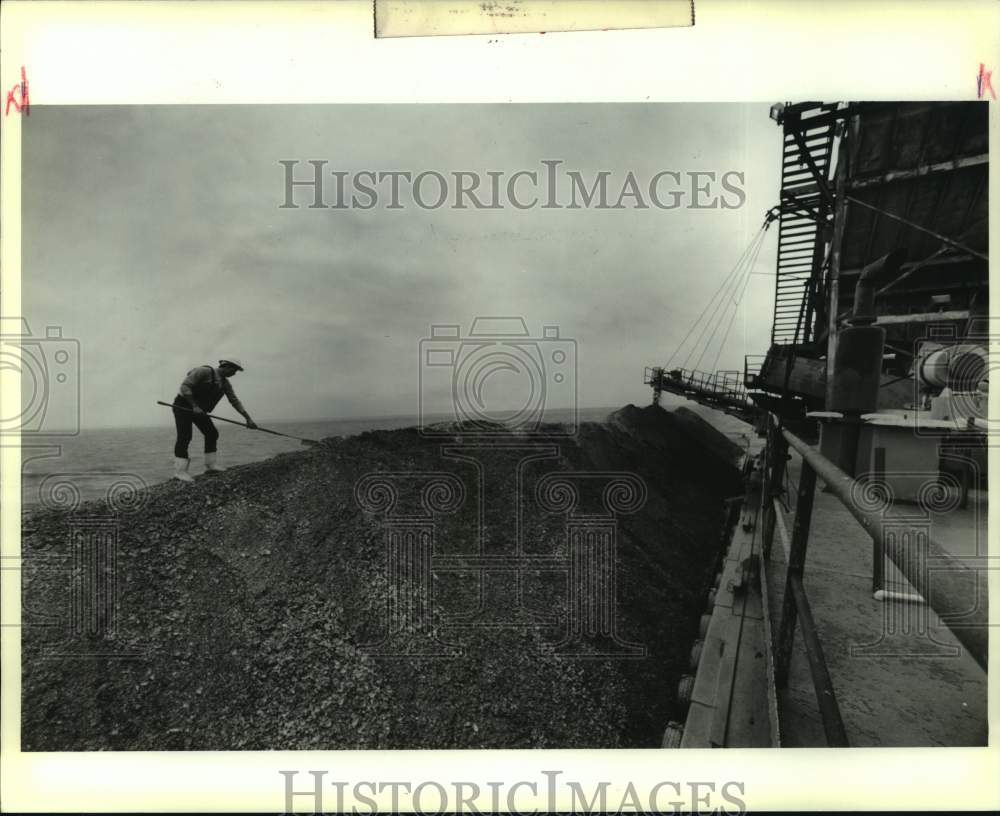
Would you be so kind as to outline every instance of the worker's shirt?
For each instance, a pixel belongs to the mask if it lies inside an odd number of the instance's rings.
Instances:
[[[203,365],[189,371],[180,386],[179,394],[192,404],[207,412],[211,411],[224,395],[233,407],[241,414],[245,413],[243,406],[235,393],[229,380],[221,374],[218,369],[210,365]]]

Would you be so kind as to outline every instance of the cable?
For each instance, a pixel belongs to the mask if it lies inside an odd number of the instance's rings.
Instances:
[[[716,302],[715,306],[708,318],[703,324],[697,340],[684,361],[685,367],[697,349],[701,348],[701,352],[693,367],[698,368],[705,354],[705,350],[712,342],[722,322],[722,316],[716,321],[716,316],[719,312],[719,308],[733,295],[729,294],[728,298],[724,296]],[[737,276],[730,283],[731,291],[735,291],[733,284],[738,284],[745,273],[745,263],[747,259],[753,252],[756,245],[763,241],[764,228],[761,228],[750,243],[740,259],[739,266],[735,271]],[[714,323],[712,330],[705,345],[701,346],[701,342],[705,334]]]
[[[751,249],[753,243],[756,239],[756,235],[744,249],[742,254],[706,305],[703,311],[692,324],[687,334],[673,354],[667,364],[669,366],[684,344],[700,324],[704,332],[704,319],[712,305],[730,282],[731,279],[743,263],[744,259]],[[681,366],[686,367],[692,353],[698,346],[698,341],[696,341]]]
[[[745,257],[750,250],[757,237],[766,227],[762,225],[759,231],[745,248],[734,266],[720,285],[718,289],[706,305],[702,313],[692,324],[686,335],[681,342],[675,349],[668,361],[665,367],[669,367],[679,352],[698,326],[701,325],[704,318],[712,304],[726,286],[730,279],[740,267]],[[687,358],[684,362],[686,366]],[[697,342],[694,347],[697,348]],[[769,223],[765,220],[765,224]]]
[[[898,284],[925,266],[933,262],[933,260],[942,255],[947,251],[948,247],[947,245],[940,248],[925,259],[914,264],[896,278],[876,291],[875,295],[877,296],[882,294],[889,289]],[[959,235],[960,239],[964,239],[968,235],[975,229],[982,225],[988,219],[982,219],[973,224]]]
[[[705,349],[710,345],[721,322],[721,316],[718,323],[715,323],[718,311],[727,298],[723,297],[717,301],[707,321],[703,323],[701,332],[694,346],[685,361],[685,366],[699,346],[702,350],[693,367],[697,369],[705,353]],[[741,257],[737,276],[733,282],[738,284],[745,272],[744,263],[757,245],[762,242],[765,227],[763,225],[748,247],[748,251]],[[706,344],[701,345],[706,331],[715,324]]]
[[[738,298],[734,301],[732,295],[729,300],[734,306],[725,334],[719,346],[711,371],[714,372],[716,365],[738,309],[738,305],[742,298],[748,284],[752,270],[763,244],[764,228],[756,236],[755,243],[733,291],[733,295],[739,292]],[[702,349],[702,353],[695,364],[696,369],[712,344],[726,314],[729,310],[729,306],[720,314],[719,321],[708,341]]]
[[[885,210],[863,201],[853,196],[848,195],[844,198],[861,206],[879,213],[884,216],[922,232],[928,234],[945,243],[983,260],[988,260],[988,255],[970,248],[953,239],[919,225],[909,220],[893,214]]]
[[[723,347],[727,339],[736,314],[738,310],[738,304],[742,299],[743,293],[749,280],[749,270],[753,269],[753,264],[760,251],[755,251],[752,255],[740,281],[737,285],[740,291],[738,299],[729,301],[733,304],[732,313],[727,323],[725,331],[709,371],[714,373]],[[720,316],[720,320],[702,351],[695,365],[697,367],[714,342],[725,315],[729,310],[729,305]]]
[[[737,314],[739,306],[746,292],[751,277],[753,273],[753,269],[762,247],[763,241],[758,244],[748,265],[744,276],[742,288],[738,298],[733,303],[733,309],[724,335],[717,351],[711,367],[711,371],[715,371],[720,357],[733,325]]]

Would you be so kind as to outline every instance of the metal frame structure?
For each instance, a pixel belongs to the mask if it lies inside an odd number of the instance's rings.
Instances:
[[[848,737],[804,582],[816,484],[821,480],[872,540],[872,590],[885,592],[885,564],[892,563],[984,671],[987,665],[986,562],[951,557],[927,533],[918,543],[897,534],[899,525],[860,505],[852,494],[869,485],[872,474],[851,475],[796,434],[816,430],[813,420],[801,425],[809,410],[831,411],[838,343],[848,348],[840,322],[852,314],[859,275],[895,250],[906,249],[908,262],[892,266],[874,290],[873,322],[885,330],[877,410],[904,405],[915,393],[908,371],[915,343],[934,322],[954,327],[956,341],[972,336],[970,327],[985,308],[988,289],[985,200],[988,159],[984,107],[969,103],[828,103],[775,104],[771,114],[783,131],[780,203],[768,213],[768,220],[780,220],[771,343],[767,355],[745,356],[741,383],[728,373],[647,367],[643,381],[654,388],[654,403],[665,390],[736,415],[753,424],[767,438],[748,483],[757,478],[759,490],[744,497],[744,531],[761,522],[759,590],[766,595],[766,573],[785,489],[787,463],[793,451],[801,460],[782,604],[771,631],[770,613],[765,611],[770,691],[787,686],[795,633],[799,631],[828,745],[848,745]],[[876,474],[885,470],[885,450],[874,448]],[[687,744],[708,738],[700,731]]]
[[[761,491],[762,555],[765,565],[770,559],[789,449],[794,450],[802,459],[782,610],[776,639],[774,643],[776,687],[786,687],[796,627],[801,633],[828,746],[847,746],[847,736],[803,581],[817,476],[872,538],[874,561],[873,585],[881,585],[880,566],[887,555],[985,672],[988,660],[988,615],[986,570],[972,569],[966,559],[953,558],[928,536],[926,558],[916,560],[901,539],[886,535],[884,517],[860,506],[854,497],[857,481],[797,436],[780,427],[777,415],[767,414],[767,444],[762,454],[763,486]],[[972,597],[980,601],[970,610],[965,600]]]

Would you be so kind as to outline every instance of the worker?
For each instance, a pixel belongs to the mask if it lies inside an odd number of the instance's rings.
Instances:
[[[197,426],[204,437],[205,469],[208,473],[225,470],[217,464],[217,448],[218,432],[209,414],[224,395],[230,403],[246,420],[246,426],[252,430],[258,427],[237,397],[229,380],[239,371],[244,370],[240,360],[231,357],[220,359],[218,367],[205,365],[189,370],[172,405],[177,434],[174,452],[174,478],[186,482],[194,481],[189,469],[188,447],[192,437],[192,425]]]

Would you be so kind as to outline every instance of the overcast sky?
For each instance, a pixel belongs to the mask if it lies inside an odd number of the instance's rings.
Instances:
[[[458,323],[466,334],[476,315],[523,316],[533,338],[548,324],[576,343],[578,400],[583,408],[648,402],[651,393],[642,383],[643,366],[665,363],[752,238],[777,195],[781,136],[763,104],[546,105],[35,107],[25,122],[23,156],[23,310],[36,336],[52,324],[79,341],[82,426],[156,425],[168,420],[154,401],[172,399],[187,369],[229,354],[243,359],[247,371],[234,378],[235,389],[257,421],[416,414],[421,343],[434,323]],[[285,196],[283,160],[298,160],[303,178],[310,159],[327,160],[326,171],[477,171],[544,171],[541,161],[559,159],[588,180],[599,170],[611,171],[607,186],[615,200],[629,170],[643,186],[659,171],[743,172],[746,202],[736,209],[636,209],[629,198],[624,209],[421,209],[404,192],[402,209],[388,209],[388,181],[374,209],[309,209],[310,195],[297,191],[298,209],[280,209]],[[768,236],[718,367],[742,368],[743,354],[766,352],[772,303],[775,230]],[[445,410],[446,387],[437,383],[429,406]],[[501,371],[486,398],[516,384]]]

